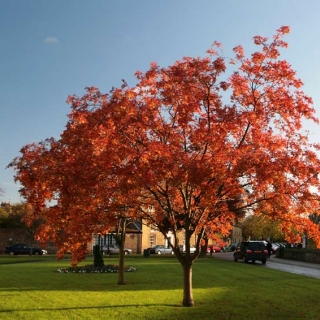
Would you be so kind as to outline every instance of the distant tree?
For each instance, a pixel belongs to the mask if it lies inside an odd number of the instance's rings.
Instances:
[[[266,239],[270,238],[274,241],[284,241],[285,236],[281,231],[281,227],[280,222],[272,219],[267,215],[262,214],[249,216],[242,222],[243,237],[246,239],[250,238],[253,239]]]
[[[120,206],[127,205],[126,217],[140,218],[158,228],[172,248],[183,269],[183,306],[193,306],[192,265],[199,255],[203,238],[216,233],[228,235],[238,214],[247,208],[253,215],[263,212],[272,219],[281,221],[281,230],[287,237],[294,236],[293,231],[308,233],[320,247],[320,228],[304,216],[308,212],[315,212],[319,202],[319,182],[320,162],[317,155],[320,145],[309,143],[307,134],[301,129],[304,119],[318,123],[311,99],[301,91],[302,82],[286,60],[280,60],[280,49],[288,45],[281,38],[290,31],[288,27],[281,27],[271,41],[258,35],[252,39],[261,49],[246,58],[242,46],[234,47],[235,57],[232,61],[217,54],[220,44],[216,42],[205,58],[186,57],[167,68],[161,68],[154,62],[146,73],[136,72],[137,84],[130,88],[124,80],[122,88],[115,88],[108,94],[103,94],[96,88],[87,88],[87,93],[81,98],[72,95],[68,100],[72,108],[66,128],[59,140],[51,139],[25,146],[18,157],[10,164],[16,171],[15,179],[22,184],[21,194],[33,208],[28,214],[29,222],[44,217],[45,223],[39,231],[39,237],[52,237],[62,250],[67,244],[73,249],[72,264],[84,258],[88,241],[93,233],[102,233],[114,224],[115,214]],[[180,253],[179,242],[181,231],[185,238],[186,254]],[[196,254],[190,254],[191,239],[196,243]],[[227,62],[231,63],[231,76],[226,78]],[[55,201],[55,205],[43,211],[45,204]],[[312,192],[310,186],[315,186],[318,192]]]
[[[0,227],[5,228],[26,228],[26,224],[22,221],[26,213],[26,204],[22,203],[14,204],[3,202],[2,201],[0,209],[1,210],[0,219]]]
[[[4,202],[2,202],[0,208],[0,228],[13,229],[23,229],[28,238],[31,245],[33,243],[36,231],[43,222],[43,219],[38,219],[31,222],[26,220],[27,214],[27,203],[17,203],[13,204]]]
[[[7,218],[8,217],[8,213],[1,205],[0,208],[0,228],[1,226],[1,222],[2,220]]]

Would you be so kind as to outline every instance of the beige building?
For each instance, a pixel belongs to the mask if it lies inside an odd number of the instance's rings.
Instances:
[[[150,247],[154,247],[156,245],[163,245],[166,247],[170,246],[169,245],[168,240],[165,238],[163,234],[154,228],[144,225],[142,225],[142,251]],[[178,235],[179,243],[180,245],[184,245],[184,235],[183,231],[180,231]],[[174,237],[171,233],[170,230],[167,235],[167,236],[170,240],[170,241],[174,243]]]
[[[169,246],[168,241],[163,234],[154,228],[147,226],[140,222],[131,222],[126,229],[126,234],[125,247],[131,249],[135,253],[142,254],[145,249],[159,245]],[[111,233],[110,234],[100,235],[93,235],[92,242],[88,246],[88,250],[92,250],[93,246],[100,243],[100,246],[111,244],[115,244],[117,242]],[[223,241],[227,244],[236,243],[242,242],[242,229],[241,224],[236,224],[233,229],[228,238]],[[180,245],[185,245],[184,237],[184,233],[182,229],[178,236]],[[174,241],[174,237],[169,232],[167,236],[171,240],[169,241]],[[195,245],[195,237],[193,242],[191,238],[191,245]],[[209,241],[209,245],[215,243]]]

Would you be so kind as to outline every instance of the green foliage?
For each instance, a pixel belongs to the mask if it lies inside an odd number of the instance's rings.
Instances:
[[[10,203],[1,203],[0,212],[0,228],[24,228],[26,227],[25,223],[22,222],[22,218],[23,218],[26,212],[26,205],[22,203],[16,204],[11,205]]]
[[[317,247],[314,241],[312,240],[314,239],[308,239],[308,249],[317,249]]]
[[[0,219],[4,219],[4,218],[8,217],[8,213],[6,209],[1,206],[0,209]]]
[[[252,238],[250,239],[265,239],[270,238],[274,241],[278,241],[280,242],[284,241],[284,236],[280,230],[278,221],[275,221],[263,214],[258,215],[252,215],[246,218],[242,224],[243,228],[242,230],[244,239]]]
[[[37,227],[41,224],[40,220],[35,221],[32,225],[28,227],[23,220],[26,214],[27,208],[27,207],[26,203],[15,203],[17,204],[6,203],[2,202],[0,208],[0,228],[8,228],[23,229],[27,230],[30,235],[33,235]]]
[[[104,262],[100,248],[100,246],[99,245],[95,245],[93,248],[94,260],[94,267],[102,267],[104,266]]]

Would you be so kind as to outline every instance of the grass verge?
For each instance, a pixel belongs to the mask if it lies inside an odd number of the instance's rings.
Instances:
[[[56,269],[69,266],[69,260],[56,261],[53,256],[31,257],[14,257],[0,256],[0,319],[52,319],[166,319],[262,319],[318,319],[320,312],[319,300],[320,294],[320,282],[316,279],[269,269],[260,264],[235,263],[209,257],[197,260],[193,268],[193,290],[196,306],[191,308],[181,307],[182,295],[182,271],[180,265],[174,256],[158,256],[147,258],[132,255],[126,258],[126,264],[136,267],[138,271],[125,274],[126,285],[117,285],[117,274],[70,274],[58,273]],[[105,263],[118,263],[117,257],[105,258]],[[81,265],[92,263],[92,258],[88,258]]]

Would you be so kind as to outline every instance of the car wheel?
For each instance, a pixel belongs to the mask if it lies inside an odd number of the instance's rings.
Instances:
[[[248,259],[246,258],[244,258],[244,262],[247,263],[248,263]]]
[[[39,255],[39,252],[37,251],[33,253],[35,254],[33,255]]]
[[[255,262],[255,260],[252,260],[253,265]]]
[[[127,251],[125,251],[124,254],[127,255],[130,253]]]
[[[10,250],[9,255],[13,256],[15,254],[12,250],[11,252]]]
[[[157,254],[160,255],[161,255],[161,251],[158,251]]]
[[[235,255],[233,258],[234,262],[237,262],[238,260]]]
[[[266,259],[263,259],[262,262],[262,264],[266,264]]]

